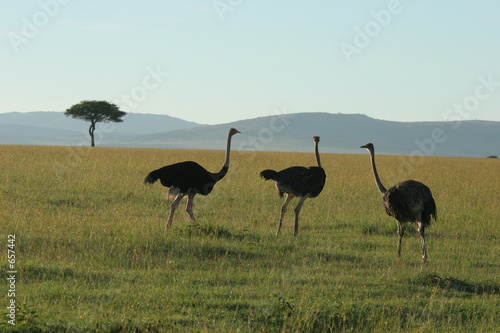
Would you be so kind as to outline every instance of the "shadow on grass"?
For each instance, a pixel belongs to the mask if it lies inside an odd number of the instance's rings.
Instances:
[[[78,271],[72,268],[62,267],[48,267],[32,265],[25,265],[20,271],[20,277],[24,280],[44,281],[67,280],[73,280],[77,279],[91,284],[101,283],[108,284],[113,278],[112,274]]]
[[[314,259],[321,262],[348,262],[353,263],[357,262],[361,260],[362,259],[356,256],[339,253],[331,253],[323,251],[318,251],[320,252],[315,252],[307,255],[312,259]]]
[[[436,287],[447,290],[464,292],[478,294],[500,294],[500,285],[493,282],[485,283],[474,283],[448,276],[444,277],[439,276],[437,273],[429,273],[420,275],[410,281],[413,284],[419,285],[427,287]]]
[[[159,237],[145,244],[137,245],[129,245],[125,251],[126,257],[135,262],[139,260],[142,263],[147,263],[147,258],[153,258],[157,260],[163,261],[167,258],[171,260],[176,259],[190,260],[188,259],[203,260],[216,260],[222,258],[233,258],[245,260],[263,259],[263,255],[253,250],[242,248],[238,244],[232,244],[229,242],[222,242],[211,240],[200,242],[188,242],[185,238],[173,239],[166,239]]]
[[[396,235],[397,231],[395,225],[387,223],[388,224],[362,224],[360,227],[361,234],[366,235],[372,235],[391,236]],[[413,233],[412,232],[411,228],[409,228],[409,234]],[[405,232],[407,231],[405,228]]]
[[[212,224],[206,224],[192,223],[194,224],[189,224],[179,229],[180,232],[185,235],[191,237],[207,236],[220,239],[224,239],[242,241],[260,241],[260,236],[256,234],[251,234],[244,230],[234,232],[227,228],[223,226]]]
[[[47,200],[47,203],[51,206],[59,208],[73,207],[75,208],[86,209],[100,207],[112,203],[112,200],[109,198],[88,198],[84,196],[77,196],[79,197],[67,198],[52,198]]]

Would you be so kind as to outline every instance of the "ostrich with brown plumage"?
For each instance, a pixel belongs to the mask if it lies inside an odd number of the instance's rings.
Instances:
[[[218,173],[212,173],[208,171],[203,167],[197,163],[192,161],[181,162],[166,166],[151,172],[143,179],[143,184],[152,184],[159,180],[164,187],[169,187],[169,194],[173,195],[174,199],[171,205],[170,212],[166,226],[167,230],[171,226],[174,214],[177,207],[184,196],[188,195],[186,209],[192,221],[196,221],[193,211],[193,205],[195,194],[207,195],[211,192],[215,184],[223,178],[227,173],[229,168],[231,141],[232,136],[240,132],[234,128],[230,128],[227,139],[227,144],[225,157],[225,161],[221,169]]]
[[[372,168],[376,184],[379,191],[383,196],[383,202],[385,207],[386,213],[396,219],[398,228],[398,244],[397,253],[400,258],[402,239],[404,234],[403,223],[408,222],[416,224],[421,238],[422,250],[422,261],[426,263],[427,257],[425,242],[425,228],[430,226],[432,218],[437,219],[437,213],[435,201],[429,188],[422,183],[414,180],[406,180],[392,187],[387,190],[382,184],[377,171],[375,161],[374,145],[370,142],[360,147],[368,150],[370,154]]]
[[[273,170],[265,170],[260,173],[261,177],[266,180],[274,180],[280,197],[286,194],[285,201],[282,206],[276,235],[279,235],[284,215],[291,200],[295,197],[299,197],[299,201],[294,210],[295,214],[294,236],[298,236],[298,220],[300,211],[304,202],[308,198],[315,198],[320,194],[324,186],[326,178],[325,172],[321,165],[318,148],[318,144],[320,140],[319,136],[314,136],[315,147],[314,148],[318,167],[312,166],[307,168],[300,166],[293,166],[285,169],[278,172]]]

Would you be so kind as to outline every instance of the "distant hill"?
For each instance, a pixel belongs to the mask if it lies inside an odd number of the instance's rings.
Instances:
[[[386,154],[446,156],[483,157],[500,154],[500,122],[482,121],[442,122],[398,122],[379,120],[359,114],[298,113],[255,118],[219,125],[208,126],[144,136],[139,139],[138,146],[181,148],[224,149],[225,133],[229,127],[235,127],[243,133],[233,137],[233,148],[241,150],[308,152],[313,150],[312,136],[317,135],[321,136],[320,147],[321,152],[340,153],[363,153],[359,146],[372,141],[376,146],[377,153]]]
[[[65,116],[63,112],[52,112],[38,111],[23,113],[16,112],[0,114],[0,144],[45,145],[82,145],[89,140],[88,131],[89,124],[80,120]],[[123,119],[123,123],[98,124],[96,136],[99,145],[121,145],[122,140],[131,140],[141,135],[196,127],[201,125],[166,115],[144,114],[128,113]]]
[[[63,112],[52,112],[38,111],[24,113],[16,112],[0,114],[0,125],[7,125],[11,124],[41,128],[80,132],[83,130],[87,131],[88,125],[83,121],[65,116]],[[129,113],[123,119],[123,123],[113,123],[115,132],[142,134],[149,133],[162,132],[199,126],[200,124],[165,115]]]
[[[276,151],[309,152],[313,149],[312,135],[321,135],[320,150],[326,153],[363,153],[359,146],[367,142],[373,142],[376,146],[377,153],[386,154],[479,157],[500,156],[500,122],[484,121],[438,122],[398,122],[379,120],[360,114],[303,113],[268,116],[217,125],[202,125],[167,116],[138,114],[132,113],[123,118],[125,122],[102,127],[97,146],[206,149],[224,149],[228,127],[235,127],[243,133],[233,137],[233,149],[253,151]],[[65,117],[62,113],[33,112],[22,114],[18,113],[0,114],[0,144],[85,145],[88,141],[87,126],[85,122]]]

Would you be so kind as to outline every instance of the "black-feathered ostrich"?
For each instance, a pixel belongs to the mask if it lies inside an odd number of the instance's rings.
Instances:
[[[231,140],[232,136],[240,132],[234,128],[230,128],[227,139],[227,145],[225,157],[225,161],[221,169],[218,173],[212,173],[208,171],[203,167],[197,163],[192,161],[181,162],[166,166],[151,172],[144,178],[143,184],[153,184],[159,179],[162,185],[169,188],[169,194],[173,195],[174,199],[172,203],[166,227],[168,229],[171,225],[175,211],[182,198],[187,195],[188,197],[186,208],[191,220],[195,221],[195,217],[193,213],[193,201],[196,194],[207,195],[211,192],[215,184],[225,176],[229,169]]]
[[[326,177],[325,171],[321,166],[320,158],[318,148],[318,144],[320,140],[319,136],[314,136],[314,140],[315,144],[314,149],[318,167],[312,166],[307,168],[300,166],[293,166],[278,172],[273,170],[265,170],[260,173],[261,177],[266,180],[274,180],[281,198],[285,192],[286,196],[285,201],[282,206],[276,235],[279,235],[284,215],[291,200],[295,197],[299,197],[299,201],[294,210],[295,214],[294,236],[298,236],[298,220],[300,211],[304,202],[308,198],[313,198],[318,196],[321,192],[324,186]]]
[[[422,261],[425,262],[427,258],[425,243],[425,228],[430,226],[431,218],[437,219],[437,214],[436,205],[431,192],[429,188],[424,184],[414,180],[406,180],[392,187],[387,190],[381,183],[375,164],[374,147],[373,143],[368,143],[360,147],[367,149],[370,153],[372,168],[377,187],[382,195],[386,213],[396,219],[398,228],[398,245],[397,252],[399,257],[401,254],[401,245],[404,232],[402,223],[409,222],[416,224],[421,238],[422,248]]]

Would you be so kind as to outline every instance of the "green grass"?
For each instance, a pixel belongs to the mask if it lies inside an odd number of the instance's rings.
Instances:
[[[298,237],[293,237],[293,208],[287,213],[280,237],[274,235],[282,201],[272,183],[260,180],[258,174],[262,169],[314,164],[313,154],[233,152],[230,172],[207,197],[197,196],[195,200],[196,225],[192,223],[181,205],[168,232],[164,230],[170,207],[165,198],[166,189],[159,184],[145,186],[140,183],[148,171],[177,161],[195,160],[213,172],[220,168],[225,153],[217,151],[10,146],[0,146],[0,199],[1,239],[7,247],[7,235],[16,234],[16,280],[17,324],[14,328],[2,314],[0,331],[41,332],[339,332],[347,331],[366,332],[494,332],[500,319],[500,235],[499,214],[500,164],[495,159],[423,158],[402,178],[395,177],[402,157],[378,156],[378,168],[386,187],[409,177],[422,181],[432,189],[438,208],[438,221],[427,230],[428,264],[420,263],[420,240],[414,228],[408,226],[400,259],[396,257],[396,222],[386,215],[372,177],[368,155],[321,155],[327,174],[327,183],[320,197],[306,201],[302,210]],[[0,298],[0,306],[6,310],[9,301],[6,282]],[[2,271],[7,272],[7,250],[2,259]]]

